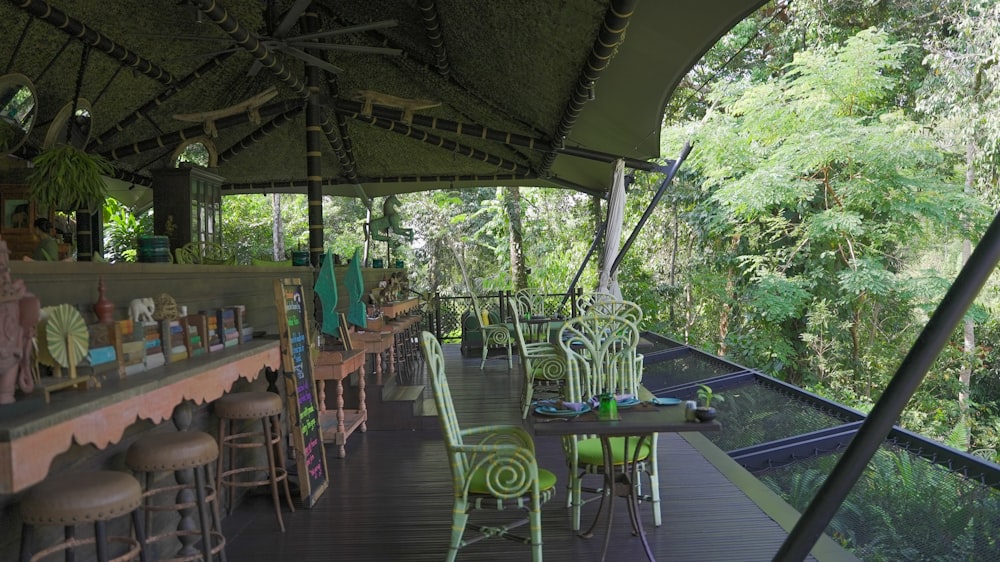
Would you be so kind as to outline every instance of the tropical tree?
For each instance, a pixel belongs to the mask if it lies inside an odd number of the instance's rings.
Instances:
[[[744,362],[799,383],[815,384],[817,371],[853,402],[872,400],[913,339],[918,323],[912,311],[926,296],[924,279],[906,266],[931,241],[957,235],[970,225],[956,217],[982,218],[982,207],[950,182],[951,165],[916,123],[896,106],[897,74],[909,45],[892,42],[886,33],[866,29],[838,46],[798,52],[778,79],[756,84],[746,81],[720,88],[711,97],[713,107],[704,119],[674,128],[665,137],[676,146],[679,137],[697,139],[690,165],[704,193],[698,202],[688,207],[687,226],[708,258],[697,275],[703,297],[713,291],[718,299],[716,347]],[[833,356],[830,346],[842,352]]]

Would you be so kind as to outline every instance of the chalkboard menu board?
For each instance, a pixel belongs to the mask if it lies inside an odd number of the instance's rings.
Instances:
[[[289,405],[290,429],[296,455],[301,496],[307,507],[311,507],[328,486],[328,476],[324,445],[322,439],[312,371],[312,360],[307,319],[312,318],[307,312],[300,279],[281,279],[274,282],[276,304],[284,374]]]

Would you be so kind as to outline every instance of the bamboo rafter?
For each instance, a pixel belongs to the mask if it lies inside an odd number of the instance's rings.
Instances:
[[[104,158],[118,159],[152,150],[173,147],[188,140],[203,136],[204,132],[201,124],[192,127],[142,140],[131,144],[122,146],[100,153]],[[259,113],[262,118],[269,118],[275,115],[280,114],[302,105],[302,101],[282,101],[259,108]],[[243,124],[250,122],[250,116],[244,113],[223,118],[216,122],[216,128],[223,129]]]
[[[513,174],[501,174],[483,175],[479,174],[457,175],[422,175],[418,176],[408,175],[359,177],[360,181],[367,184],[431,182],[439,182],[443,184],[458,182],[482,182],[524,180],[537,179],[537,174],[530,173],[525,175]],[[233,192],[240,193],[296,190],[304,193],[306,186],[305,180],[295,179],[297,180],[275,180],[264,182],[255,182],[223,184],[220,189],[224,192]],[[328,178],[323,181],[323,186],[332,186],[344,184],[343,178]]]
[[[447,78],[450,74],[450,70],[443,38],[441,31],[440,22],[434,0],[418,0],[417,5],[424,23],[425,30],[425,34],[429,44],[434,51],[434,65],[440,75]]]
[[[366,118],[361,113],[350,115],[355,119],[392,132],[465,156],[471,159],[478,160],[512,172],[516,175],[521,176],[529,173],[531,168],[485,152],[427,132],[413,127],[404,123],[375,117]]]
[[[213,0],[188,0],[234,40],[238,46],[250,53],[260,64],[271,72],[297,95],[305,98],[308,94],[302,82],[295,78],[280,60],[264,45],[221,6]]]
[[[139,108],[110,127],[89,143],[87,150],[94,150],[98,145],[102,145],[112,137],[137,121],[139,117],[155,108],[190,85],[197,79],[211,71],[219,68],[224,61],[234,53],[227,52],[212,58],[143,105]]]
[[[619,43],[623,39],[630,19],[638,0],[613,0],[606,13],[601,29],[572,93],[571,98],[564,110],[560,123],[553,137],[554,145],[542,162],[541,169],[544,173],[550,169],[558,152],[577,120],[585,103],[589,100],[598,79],[610,61]]]
[[[268,135],[280,127],[290,122],[303,110],[303,106],[298,106],[278,115],[232,145],[219,153],[217,159],[220,164],[227,161],[241,152],[245,149],[262,140]]]
[[[136,71],[164,85],[170,85],[174,80],[172,75],[161,67],[118,44],[99,31],[85,25],[80,21],[70,17],[44,0],[11,0],[14,5],[35,17],[50,24],[57,29],[106,54],[121,64],[132,68]]]

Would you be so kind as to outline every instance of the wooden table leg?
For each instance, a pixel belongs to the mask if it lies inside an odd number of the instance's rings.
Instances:
[[[342,378],[336,378],[336,408],[337,430],[336,444],[338,457],[342,458],[346,457],[346,428],[344,424],[344,409],[343,386]]]
[[[359,413],[362,417],[362,422],[360,426],[360,431],[365,432],[367,431],[367,426],[366,422],[367,418],[366,395],[366,381],[363,373],[363,369],[358,369],[359,378],[358,387],[359,409]]]

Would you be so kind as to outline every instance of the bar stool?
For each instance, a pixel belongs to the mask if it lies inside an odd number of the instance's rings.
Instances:
[[[278,482],[283,482],[285,497],[291,512],[295,511],[289,487],[279,417],[283,409],[280,396],[271,392],[255,391],[228,394],[213,402],[215,413],[219,419],[219,444],[223,453],[219,455],[217,466],[217,488],[220,494],[229,489],[228,507],[231,514],[233,502],[232,488],[270,485],[275,509],[281,531],[285,532],[278,491]],[[257,466],[240,467],[236,464],[236,450],[260,447],[266,449],[267,467]],[[262,431],[249,431],[233,434],[233,423],[237,420],[261,420]],[[267,472],[267,480],[242,481],[238,478],[240,474],[262,472]],[[229,456],[229,469],[225,467],[225,456]]]
[[[66,560],[73,560],[72,554],[80,547],[94,543],[98,562],[123,562],[138,557],[144,562],[148,560],[141,516],[142,490],[138,481],[131,475],[121,471],[95,471],[79,473],[67,473],[51,477],[31,488],[21,501],[19,508],[22,519],[21,562],[34,562],[61,551],[66,551]],[[35,528],[41,526],[63,526],[65,539],[32,555],[32,544]],[[107,522],[130,513],[134,536],[108,536]],[[94,537],[76,538],[76,525],[94,523]],[[111,543],[124,544],[128,551],[118,554],[112,554]]]
[[[175,562],[199,560],[210,562],[217,553],[221,562],[226,562],[225,550],[226,540],[221,531],[217,490],[209,484],[208,467],[218,460],[219,448],[214,438],[206,433],[198,431],[177,431],[143,436],[133,443],[126,452],[125,462],[128,467],[145,478],[144,507],[146,514],[147,546],[166,539],[179,539],[183,546],[173,558],[157,560]],[[178,511],[182,516],[177,530],[154,534],[150,516],[152,511]],[[157,472],[175,472],[178,484],[154,487],[153,483]],[[154,502],[155,497],[173,493],[173,503]],[[197,509],[199,528],[193,528],[191,516]],[[196,537],[201,537],[201,551],[195,550]],[[191,471],[195,480],[192,485]]]

